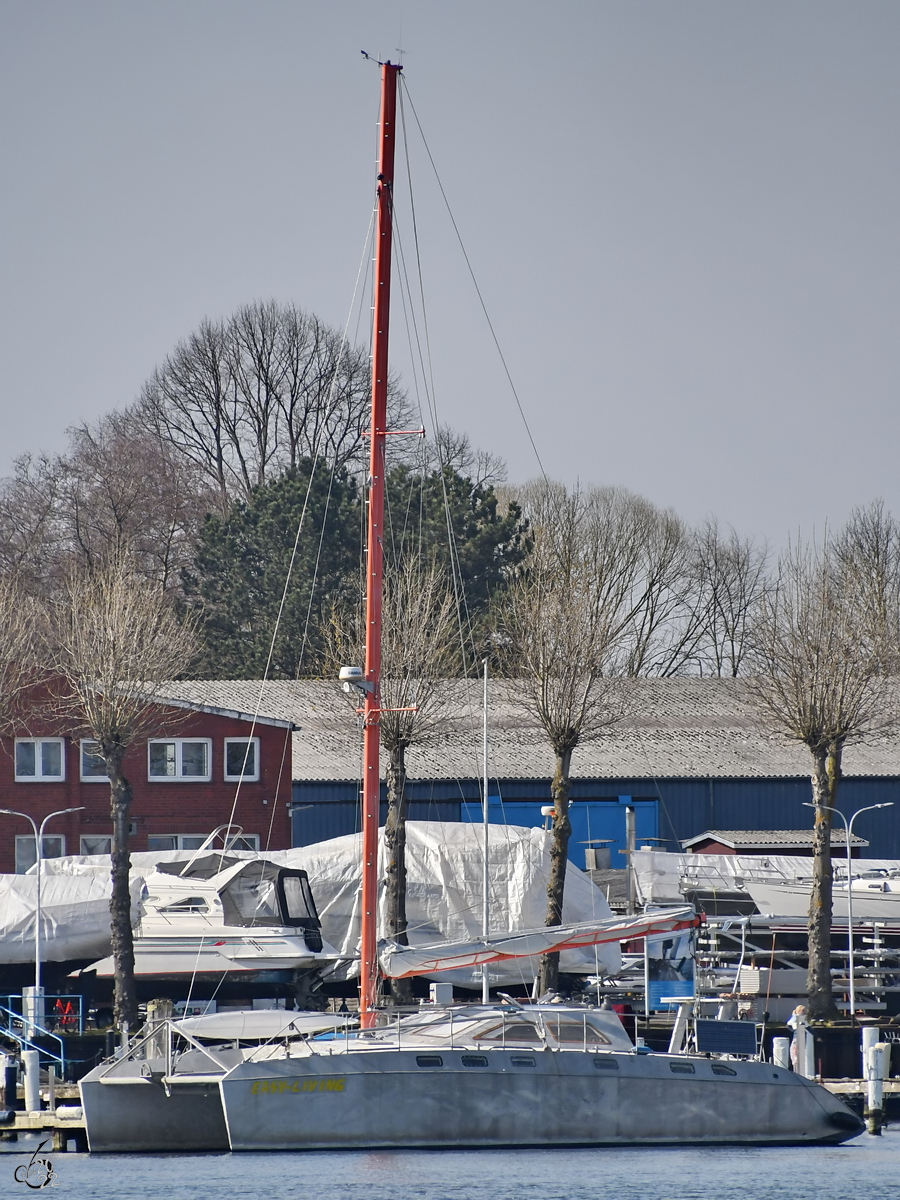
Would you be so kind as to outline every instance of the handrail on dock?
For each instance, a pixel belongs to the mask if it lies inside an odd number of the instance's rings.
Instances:
[[[56,1034],[40,1026],[32,1019],[0,1004],[0,1019],[5,1019],[5,1023],[0,1029],[0,1034],[7,1036],[16,1041],[23,1050],[33,1050],[59,1063],[63,1074],[65,1070],[65,1052],[63,1039]],[[59,1044],[59,1054],[54,1054],[52,1050],[35,1042],[25,1034],[24,1026],[36,1032],[38,1036],[53,1039]],[[23,1028],[20,1033],[13,1026],[13,1021],[23,1023]]]

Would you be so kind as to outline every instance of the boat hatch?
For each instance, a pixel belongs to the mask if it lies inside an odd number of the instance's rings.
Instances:
[[[282,869],[269,862],[252,861],[229,880],[220,893],[227,924],[246,927],[279,925],[302,929],[310,950],[321,949],[320,924],[306,873],[299,870]]]

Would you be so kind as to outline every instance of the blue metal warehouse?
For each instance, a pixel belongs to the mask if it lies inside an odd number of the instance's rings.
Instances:
[[[625,803],[636,808],[638,841],[677,852],[681,841],[710,829],[809,829],[810,751],[765,729],[739,680],[687,678],[623,681],[613,701],[620,718],[575,749],[572,759],[573,844],[570,858],[581,867],[586,842],[610,845],[612,866],[623,865]],[[262,687],[262,713],[293,721],[293,844],[305,845],[359,829],[360,736],[355,702],[330,681],[274,681]],[[482,712],[480,682],[449,682],[443,728],[430,742],[407,750],[409,815],[411,819],[481,821]],[[491,683],[489,713],[489,798],[493,820],[522,825],[542,825],[541,807],[549,804],[554,759],[520,688],[506,680]],[[838,805],[847,816],[864,806],[894,801],[894,807],[861,815],[853,830],[870,843],[866,856],[900,858],[900,734],[884,734],[846,748]],[[254,711],[261,690],[258,681],[187,681],[171,685],[174,696],[229,710]]]

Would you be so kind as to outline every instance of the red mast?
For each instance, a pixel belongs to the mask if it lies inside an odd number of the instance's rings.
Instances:
[[[372,1026],[377,997],[377,860],[380,795],[379,736],[384,508],[389,316],[392,245],[392,189],[394,166],[396,95],[399,66],[386,62],[381,65],[382,78],[374,283],[372,374],[372,410],[367,531],[366,635],[362,802],[362,860],[360,1012],[362,1028]]]

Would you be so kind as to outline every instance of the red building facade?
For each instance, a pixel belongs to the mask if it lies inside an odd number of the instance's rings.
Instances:
[[[244,848],[283,849],[291,847],[289,804],[291,799],[291,722],[197,705],[178,705],[178,709],[160,708],[160,735],[143,738],[129,748],[124,761],[125,774],[133,788],[130,847],[133,851],[195,849],[216,826],[229,822],[243,827]],[[3,737],[0,755],[0,808],[27,814],[39,825],[49,813],[71,808],[80,810],[51,818],[44,831],[43,856],[108,853],[111,831],[109,785],[94,742],[49,724],[15,737]],[[20,817],[2,814],[0,818],[0,873],[23,872],[36,860],[32,825]]]

